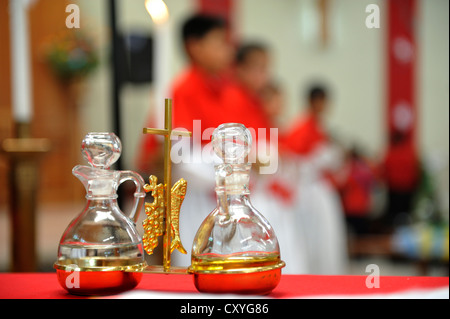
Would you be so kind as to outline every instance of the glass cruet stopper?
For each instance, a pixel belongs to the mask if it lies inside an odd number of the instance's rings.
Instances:
[[[212,137],[212,145],[215,152],[223,161],[226,164],[239,164],[243,163],[251,148],[252,141],[252,137],[248,129],[243,124],[235,123],[227,123],[221,125],[214,130]]]
[[[108,169],[118,160],[121,155],[122,147],[120,139],[113,133],[97,133],[88,133],[82,141],[81,150],[83,156],[89,163],[92,167],[97,168],[104,169]]]
[[[192,250],[190,272],[194,274],[194,283],[199,291],[218,293],[247,293],[264,294],[269,292],[278,284],[284,263],[280,258],[279,244],[274,231],[267,220],[251,205],[248,186],[251,164],[247,162],[247,157],[251,149],[252,139],[251,133],[244,125],[236,123],[225,123],[216,128],[212,136],[212,145],[215,152],[224,162],[215,166],[216,180],[217,207],[207,216],[199,228],[195,237]]]
[[[120,139],[114,133],[106,132],[91,132],[86,135],[82,141],[81,148],[81,152],[83,157],[91,166],[78,165],[73,168],[73,174],[82,182],[86,189],[88,197],[95,196],[99,197],[106,196],[111,196],[116,197],[116,190],[119,184],[120,172],[109,168],[117,161],[121,154],[122,147]]]

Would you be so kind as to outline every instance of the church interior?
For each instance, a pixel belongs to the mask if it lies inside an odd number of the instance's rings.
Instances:
[[[173,100],[175,116],[179,116],[182,104],[189,113],[198,107],[203,129],[233,120],[252,127],[277,128],[266,135],[277,145],[278,153],[271,158],[278,166],[268,174],[259,173],[254,163],[250,185],[250,197],[254,206],[274,228],[287,274],[332,274],[365,275],[368,265],[378,265],[383,276],[448,276],[449,234],[449,2],[445,0],[282,0],[134,0],[0,0],[0,272],[53,272],[61,237],[69,223],[80,214],[86,203],[86,190],[71,171],[76,165],[88,165],[79,149],[88,132],[114,132],[122,142],[121,156],[111,169],[136,171],[147,182],[152,174],[163,178],[163,139],[143,134],[143,127],[164,127],[164,99],[173,97],[173,86],[187,84]],[[202,48],[197,38],[185,40],[182,25],[190,17],[201,14],[220,17],[225,26],[230,60],[227,76],[245,78],[251,87],[261,82],[257,103],[247,107],[233,91],[223,116],[215,109],[214,100],[202,96],[192,105],[180,103],[184,96],[202,95],[194,80],[182,82],[182,76]],[[174,175],[185,177],[188,182],[188,192],[180,213],[180,236],[188,255],[173,252],[173,265],[188,266],[195,231],[216,205],[214,169],[173,163]],[[119,204],[124,212],[131,211],[135,185],[128,181],[118,188]],[[209,59],[223,57],[226,51],[219,48],[199,58],[199,65],[215,65]],[[166,17],[148,11],[152,3],[164,4]],[[159,263],[163,255],[161,243],[147,262]],[[212,86],[221,92],[226,88],[218,79]],[[139,233],[145,216],[143,210],[136,224]],[[264,125],[257,126],[259,113],[264,114]],[[211,109],[199,109],[203,100]],[[262,145],[259,133],[253,144]],[[183,126],[193,131],[195,144],[196,127]],[[191,119],[187,115],[173,126]],[[310,115],[311,122],[301,122]]]

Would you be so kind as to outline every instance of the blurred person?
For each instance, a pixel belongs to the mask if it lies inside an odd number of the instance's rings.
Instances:
[[[256,42],[249,42],[241,45],[237,50],[235,58],[235,72],[237,81],[249,92],[258,96],[269,82],[270,76],[270,54],[269,49],[265,44]]]
[[[223,92],[230,83],[229,78],[229,72],[233,58],[233,49],[228,39],[226,23],[222,18],[210,15],[196,14],[186,19],[181,27],[180,34],[185,55],[187,59],[187,65],[172,83],[171,93],[173,101],[173,128],[184,128],[193,132],[193,120],[200,120],[202,129],[216,127],[227,120]],[[152,135],[144,135],[143,151],[140,157],[143,161],[153,153],[147,145],[154,147],[156,137]],[[210,140],[202,140],[203,145]]]
[[[307,248],[306,257],[308,264],[308,272],[319,274],[343,274],[347,271],[348,259],[346,230],[344,215],[341,202],[336,190],[327,176],[340,167],[342,155],[340,150],[333,144],[323,124],[323,118],[328,109],[329,98],[327,90],[323,85],[315,85],[309,89],[307,99],[307,108],[305,114],[295,121],[293,126],[288,131],[283,142],[283,155],[296,164],[296,170],[292,171],[292,175],[296,174],[297,180],[294,187],[296,202],[296,219],[295,226],[298,232],[302,234]]]
[[[233,49],[227,37],[227,25],[223,19],[215,16],[198,14],[190,17],[184,22],[180,31],[183,47],[189,64],[174,81],[171,87],[173,103],[173,128],[184,128],[192,132],[194,120],[201,120],[202,128],[216,127],[227,120],[227,113],[225,105],[223,92],[230,83],[229,72],[233,58]],[[161,141],[153,135],[145,134],[143,138],[137,160],[137,166],[144,172],[150,170],[149,163],[153,162],[157,154],[161,154]],[[150,118],[149,123],[155,122]]]
[[[284,98],[283,91],[280,85],[272,81],[266,85],[263,89],[261,93],[261,97],[263,106],[263,110],[268,120],[271,127],[279,127],[279,118],[282,114],[284,109]]]
[[[277,118],[282,110],[282,98],[281,89],[271,81],[271,58],[269,49],[265,44],[254,42],[249,42],[241,45],[237,51],[234,68],[235,84],[228,90],[229,105],[233,107],[235,119],[250,128],[255,129],[254,143],[259,149],[265,142],[267,146],[274,141],[265,140],[263,136],[259,136],[257,130],[262,128],[266,130],[266,138],[270,128],[277,128]],[[277,171],[272,174],[255,174],[252,178],[253,182],[250,186],[252,203],[267,219],[275,231],[286,266],[282,272],[293,274],[306,273],[308,269],[305,260],[305,246],[295,227],[295,200],[293,199],[290,178],[290,169],[282,164],[278,155],[271,154],[271,158],[277,157],[278,165]],[[254,172],[258,171],[259,162],[253,166]]]
[[[372,195],[376,180],[375,172],[371,166],[356,147],[352,147],[346,154],[343,166],[334,176],[335,181],[341,197],[346,220],[349,227],[349,231],[357,235],[363,235],[368,233],[370,229],[370,218],[372,207]]]
[[[328,137],[322,124],[323,117],[326,112],[328,107],[327,92],[322,86],[315,86],[310,89],[308,97],[308,103],[306,113],[296,120],[294,124],[285,136],[284,145],[288,150],[294,153],[302,155],[307,155],[313,152],[323,144],[327,143]]]
[[[181,31],[185,52],[188,59],[188,65],[186,69],[174,82],[173,88],[174,122],[174,127],[182,127],[193,131],[193,120],[201,120],[201,129],[214,128],[225,122],[231,121],[226,108],[225,92],[231,84],[230,71],[233,60],[234,52],[227,35],[227,26],[222,18],[200,14],[188,18],[183,25]],[[213,158],[210,158],[211,163],[205,163],[203,158],[202,145],[209,143],[210,139],[201,140],[201,145],[197,145],[198,141],[190,139],[191,150],[194,154],[192,158],[201,158],[201,162],[192,161],[188,163],[180,163],[174,167],[174,177],[178,178],[183,177],[188,181],[187,191],[180,215],[180,234],[182,242],[189,247],[193,242],[197,230],[204,219],[216,206],[216,202]],[[190,265],[191,260],[189,255],[173,254],[173,263],[182,266]]]
[[[279,115],[282,107],[276,104],[281,102],[274,87],[270,81],[271,75],[270,50],[265,44],[257,42],[246,42],[239,46],[236,53],[233,70],[233,83],[226,91],[226,106],[234,122],[242,123],[252,132],[253,142],[253,150],[256,161],[252,166],[252,174],[250,187],[252,204],[256,207],[269,222],[275,231],[282,253],[282,257],[287,266],[283,269],[283,273],[305,273],[303,246],[299,241],[293,225],[294,215],[292,202],[290,196],[290,184],[285,182],[285,170],[277,170],[268,174],[261,173],[260,168],[264,159],[258,157],[261,147],[270,151],[263,156],[270,154],[270,160],[278,160],[278,154],[273,154],[275,147],[271,147],[270,144],[278,141],[274,141],[270,128],[276,127],[274,117]],[[266,131],[265,135],[260,134],[262,128]]]
[[[264,111],[261,96],[262,91],[269,82],[270,74],[270,57],[268,48],[263,43],[243,43],[237,50],[234,62],[233,83],[226,91],[226,102],[229,114],[234,122],[242,123],[248,128],[252,128],[257,132],[259,128],[269,128],[269,122]],[[257,138],[257,136],[252,137]]]
[[[417,154],[407,141],[405,134],[401,132],[393,132],[391,135],[391,144],[387,151],[382,163],[381,174],[383,175],[388,192],[387,197],[387,206],[384,218],[384,222],[386,227],[386,231],[391,231],[393,227],[410,222],[413,205],[414,197],[420,181],[420,161]]]
[[[215,127],[227,121],[227,112],[224,101],[224,92],[230,84],[229,73],[233,58],[233,49],[227,37],[227,27],[224,20],[218,17],[206,15],[195,15],[187,20],[182,27],[182,39],[189,64],[187,68],[173,83],[174,126],[192,130],[193,120],[201,120],[203,129],[210,127]]]
[[[225,91],[225,100],[228,116],[231,122],[241,123],[250,129],[253,138],[252,151],[248,158],[257,159],[253,170],[259,170],[262,162],[268,162],[267,158],[259,158],[257,150],[267,150],[266,155],[273,159],[278,156],[275,151],[276,146],[271,139],[271,122],[265,111],[262,96],[264,89],[269,85],[271,76],[271,62],[270,49],[264,43],[258,42],[245,42],[240,45],[236,51],[233,67],[233,79],[232,83]]]

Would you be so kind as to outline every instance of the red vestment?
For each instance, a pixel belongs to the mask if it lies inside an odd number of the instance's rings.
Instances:
[[[185,128],[193,133],[193,120],[201,120],[201,126],[202,132],[206,129],[212,127],[216,127],[222,123],[227,122],[226,117],[227,113],[224,105],[224,90],[229,85],[229,81],[224,77],[214,77],[207,74],[198,67],[191,66],[176,79],[172,88],[173,120],[173,128]],[[156,152],[160,143],[154,135],[144,135],[137,165],[142,170],[148,169],[148,160],[154,152]],[[202,141],[202,143],[207,143],[211,140]]]
[[[194,120],[201,120],[202,131],[211,127],[216,127],[227,121],[227,114],[224,101],[224,92],[229,84],[229,81],[223,77],[214,77],[210,76],[200,69],[196,67],[191,67],[176,80],[173,89],[173,123],[174,127],[185,128],[192,131]]]
[[[300,119],[286,135],[283,140],[283,146],[288,150],[297,154],[303,155],[307,155],[316,149],[316,148],[327,140],[327,137],[320,124],[317,117],[316,117],[311,114],[307,114],[304,119]]]
[[[400,192],[410,192],[414,190],[418,183],[420,176],[419,160],[415,151],[409,143],[398,143],[398,144],[390,146],[386,155],[384,163],[384,173],[388,187],[392,190]]]
[[[268,120],[264,113],[263,107],[260,98],[238,83],[233,83],[232,85],[228,86],[225,92],[225,102],[227,111],[232,121],[238,123],[244,124],[248,128],[252,128],[257,132],[259,128],[267,129],[271,127]]]
[[[348,174],[346,179],[340,187],[341,198],[345,213],[349,216],[363,216],[370,213],[371,205],[371,190],[375,181],[375,177],[369,165],[360,159],[353,159],[347,164]]]
[[[220,124],[232,122],[244,124],[246,127],[255,129],[256,134],[259,128],[269,128],[269,123],[264,115],[262,105],[258,98],[254,96],[237,84],[233,83],[226,76],[218,77],[211,76],[197,67],[191,66],[175,80],[172,91],[173,107],[173,128],[185,128],[193,133],[193,120],[201,120],[201,128],[202,132],[208,128],[217,128]],[[155,150],[157,143],[154,136],[148,135],[144,137],[143,146],[143,153],[140,157],[141,164],[149,154]],[[206,140],[202,140],[202,143],[209,143],[210,139]],[[267,139],[270,132],[266,132]]]

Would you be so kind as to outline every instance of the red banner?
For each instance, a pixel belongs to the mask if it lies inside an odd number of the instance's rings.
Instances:
[[[387,92],[388,96],[387,115],[388,135],[389,139],[388,156],[386,164],[388,181],[393,187],[399,190],[406,190],[412,187],[417,183],[418,173],[417,165],[418,165],[416,145],[417,118],[415,88],[415,64],[417,56],[415,36],[416,10],[416,0],[394,0],[387,1],[388,13],[388,82]]]
[[[227,21],[230,21],[230,18],[232,15],[233,0],[198,0],[200,11],[199,9],[200,12],[209,14],[218,15],[222,17]]]
[[[197,0],[198,5],[200,13],[210,14],[222,17],[227,23],[228,27],[228,36],[232,41],[234,37],[234,31],[233,27],[234,23],[233,19],[234,15],[234,0]]]

